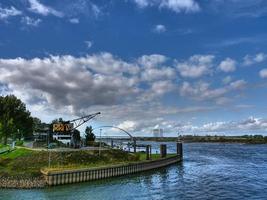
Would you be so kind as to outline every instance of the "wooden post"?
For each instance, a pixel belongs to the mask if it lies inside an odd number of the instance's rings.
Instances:
[[[183,159],[183,144],[181,142],[177,142],[177,155],[180,155],[181,159]]]
[[[160,152],[161,158],[165,158],[167,154],[167,148],[166,144],[161,144],[160,147]]]
[[[150,149],[148,144],[146,147],[146,160],[149,160],[150,158],[150,154],[149,156],[150,152]]]

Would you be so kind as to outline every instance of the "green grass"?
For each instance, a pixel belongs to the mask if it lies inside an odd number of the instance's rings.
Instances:
[[[160,154],[151,154],[151,160],[155,160],[161,158]],[[146,153],[136,153],[139,154],[140,158],[141,161],[146,160]],[[177,154],[168,154],[167,157],[170,157],[175,155]]]
[[[101,156],[98,155],[98,151],[91,151],[85,150],[69,152],[50,152],[51,160],[51,167],[48,169],[48,155],[49,155],[47,151],[35,151],[20,147],[11,152],[0,155],[0,176],[9,177],[35,177],[41,175],[40,169],[50,170],[74,169],[103,167],[107,167],[122,164],[127,164],[139,161],[146,161],[146,153],[137,153],[135,154],[113,149],[107,150],[101,152]],[[160,154],[152,154],[152,160],[160,158]]]
[[[8,145],[0,144],[0,149],[6,147]]]
[[[2,154],[1,156],[0,154],[0,158],[7,159],[13,159],[24,156],[29,155],[30,155],[34,152],[33,151],[26,149],[22,148],[18,148],[10,152]]]

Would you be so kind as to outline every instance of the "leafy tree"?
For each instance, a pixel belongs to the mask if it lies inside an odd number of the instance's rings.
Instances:
[[[86,144],[88,145],[93,142],[94,142],[96,137],[95,136],[93,132],[93,130],[92,126],[87,127],[89,126],[87,126],[85,130],[85,135],[86,133],[85,138]]]
[[[17,138],[21,139],[21,136],[27,137],[31,137],[33,132],[33,119],[30,114],[30,113],[26,108],[25,104],[19,99],[16,96],[12,95],[11,95],[4,96],[0,96],[0,115],[1,131],[0,129],[1,134],[1,138],[0,139],[3,139],[5,145],[7,143],[7,139],[11,137]]]
[[[72,134],[72,145],[74,148],[78,148],[80,145],[81,140],[80,131],[76,129],[75,128]]]

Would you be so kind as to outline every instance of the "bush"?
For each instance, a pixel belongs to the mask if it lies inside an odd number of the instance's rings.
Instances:
[[[23,146],[23,141],[21,140],[17,140],[16,142],[16,146]]]

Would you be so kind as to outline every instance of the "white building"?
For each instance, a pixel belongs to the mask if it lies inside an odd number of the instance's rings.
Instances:
[[[153,128],[153,137],[163,137],[163,129],[159,128],[155,128],[154,130]]]
[[[71,143],[71,138],[72,138],[70,134],[56,133],[53,134],[53,139],[61,142],[67,145],[70,145]]]

